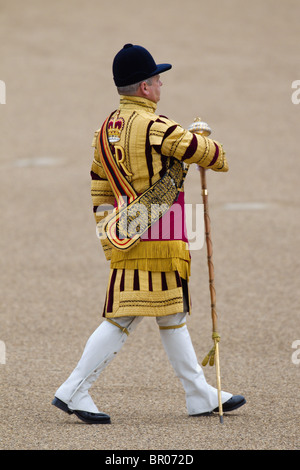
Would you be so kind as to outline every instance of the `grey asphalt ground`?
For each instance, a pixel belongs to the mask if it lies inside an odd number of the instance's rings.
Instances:
[[[0,112],[1,137],[0,141],[1,291],[0,344],[2,348],[0,368],[0,450],[299,450],[299,374],[300,344],[299,299],[300,168],[299,141],[300,94],[291,84],[300,79],[299,60],[299,1],[255,0],[171,1],[131,2],[78,1],[0,0],[0,79],[6,86],[5,105],[2,85]],[[163,86],[158,111],[187,127],[199,115],[213,127],[213,137],[224,144],[231,169],[227,174],[207,173],[213,242],[220,341],[221,378],[223,389],[246,397],[248,404],[226,416],[221,426],[218,416],[194,418],[187,417],[183,390],[165,356],[154,319],[146,318],[93,387],[91,393],[99,408],[111,415],[112,425],[90,427],[50,405],[54,392],[73,369],[89,336],[100,322],[109,268],[96,236],[91,204],[89,172],[93,156],[91,141],[95,130],[119,103],[111,75],[112,57],[127,42],[146,46],[158,62],[171,62],[174,68],[162,76]],[[190,285],[194,309],[187,323],[200,362],[212,345],[206,252],[204,248],[192,251],[192,275]],[[192,166],[186,182],[187,203],[201,203],[199,171]],[[208,381],[215,386],[215,369],[206,365],[205,372]]]

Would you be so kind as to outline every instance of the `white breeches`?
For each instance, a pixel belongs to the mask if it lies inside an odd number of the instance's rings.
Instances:
[[[128,336],[136,327],[143,317],[131,317],[120,317],[103,321],[90,337],[87,342],[81,358],[76,367],[69,377],[59,388],[55,394],[56,397],[67,403],[69,408],[75,410],[82,410],[97,413],[99,411],[88,392],[89,389],[104,368],[108,365],[124,344]],[[186,314],[180,313],[156,318],[160,331],[161,340],[169,360],[182,384],[185,391],[188,414],[195,414],[209,412],[218,406],[218,397],[217,390],[206,382],[202,369],[199,365],[185,321]],[[222,402],[227,401],[232,395],[226,392],[222,392]]]

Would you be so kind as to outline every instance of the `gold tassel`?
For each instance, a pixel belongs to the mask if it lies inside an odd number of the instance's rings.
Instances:
[[[210,367],[214,365],[215,353],[215,344],[213,347],[205,357],[202,362],[202,366],[206,366],[209,362]],[[212,337],[212,338],[215,342],[219,342],[220,340],[220,336],[217,332],[213,332]]]

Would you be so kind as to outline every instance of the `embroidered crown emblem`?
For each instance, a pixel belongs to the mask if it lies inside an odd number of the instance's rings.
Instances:
[[[113,145],[119,141],[120,141],[121,135],[125,122],[123,118],[118,118],[116,119],[110,120],[108,124],[108,137],[109,143]]]

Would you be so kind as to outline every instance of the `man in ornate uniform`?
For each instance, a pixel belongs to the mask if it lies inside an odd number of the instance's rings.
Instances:
[[[56,392],[52,404],[88,423],[110,423],[110,416],[99,411],[88,392],[93,382],[121,348],[124,342],[144,316],[155,317],[166,354],[185,390],[187,411],[190,416],[206,415],[218,411],[218,394],[216,389],[208,384],[196,356],[186,324],[186,316],[190,311],[188,283],[190,272],[190,252],[185,227],[183,182],[188,166],[193,163],[210,170],[226,172],[228,168],[225,152],[219,143],[206,137],[189,132],[173,121],[155,113],[160,96],[161,85],[160,74],[170,69],[170,64],[156,64],[150,53],[144,47],[126,44],[114,58],[113,67],[114,82],[120,95],[120,106],[106,120],[101,129],[95,132],[93,143],[94,155],[91,172],[91,191],[95,218],[105,255],[110,262],[110,272],[103,314],[104,319],[88,340],[82,356],[73,372]],[[244,396],[221,392],[223,411],[228,412],[245,404]],[[134,235],[128,235],[129,226],[127,218],[125,236],[120,236],[122,228],[120,212],[124,207],[136,216],[128,219],[135,228]],[[141,207],[148,209],[145,217],[140,216]],[[107,211],[109,207],[115,207],[109,216]],[[155,206],[150,219],[148,212]],[[164,202],[167,210],[163,210]]]

